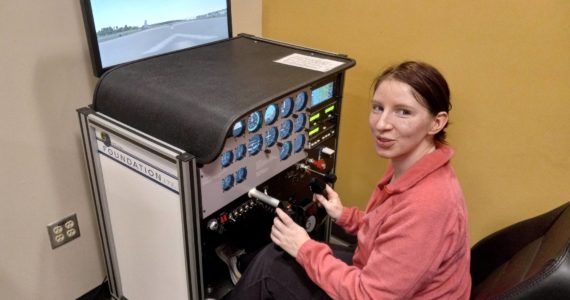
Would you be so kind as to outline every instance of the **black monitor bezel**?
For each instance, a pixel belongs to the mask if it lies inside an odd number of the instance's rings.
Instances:
[[[80,4],[82,9],[84,25],[92,64],[93,74],[97,77],[99,77],[108,70],[121,64],[104,67],[102,65],[98,41],[97,38],[91,3],[91,0],[80,0]],[[231,0],[226,0],[227,14],[228,39],[233,37],[232,28],[231,5]],[[182,51],[191,48],[186,48],[164,53],[156,56],[163,55],[179,51]],[[139,59],[122,63],[124,64],[146,59],[151,58],[151,56]],[[206,43],[194,47],[199,47],[211,43]],[[220,41],[214,41],[213,44]]]

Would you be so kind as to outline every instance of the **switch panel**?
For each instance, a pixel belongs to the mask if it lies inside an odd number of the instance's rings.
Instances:
[[[52,250],[70,241],[79,237],[80,233],[76,214],[73,214],[60,220],[47,225],[48,234],[51,242]]]

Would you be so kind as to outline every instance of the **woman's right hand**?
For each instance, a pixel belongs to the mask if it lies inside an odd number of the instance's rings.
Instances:
[[[344,208],[342,204],[338,194],[327,184],[325,189],[327,197],[320,194],[313,194],[313,201],[316,201],[322,205],[325,209],[328,215],[335,220],[335,221],[339,219],[341,215]]]

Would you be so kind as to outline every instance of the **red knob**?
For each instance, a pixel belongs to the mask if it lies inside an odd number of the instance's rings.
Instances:
[[[326,164],[324,160],[322,159],[320,160],[316,160],[311,162],[312,165],[318,169],[323,170],[325,170],[326,166]]]

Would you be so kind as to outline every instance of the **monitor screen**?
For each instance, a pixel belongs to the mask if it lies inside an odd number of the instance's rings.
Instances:
[[[81,0],[95,76],[99,76],[108,69],[120,64],[213,42],[231,37],[231,21],[229,0],[147,0],[143,1],[131,0]]]
[[[311,96],[311,106],[315,106],[333,97],[333,94],[334,82],[330,82],[320,87],[313,90],[312,89]]]

